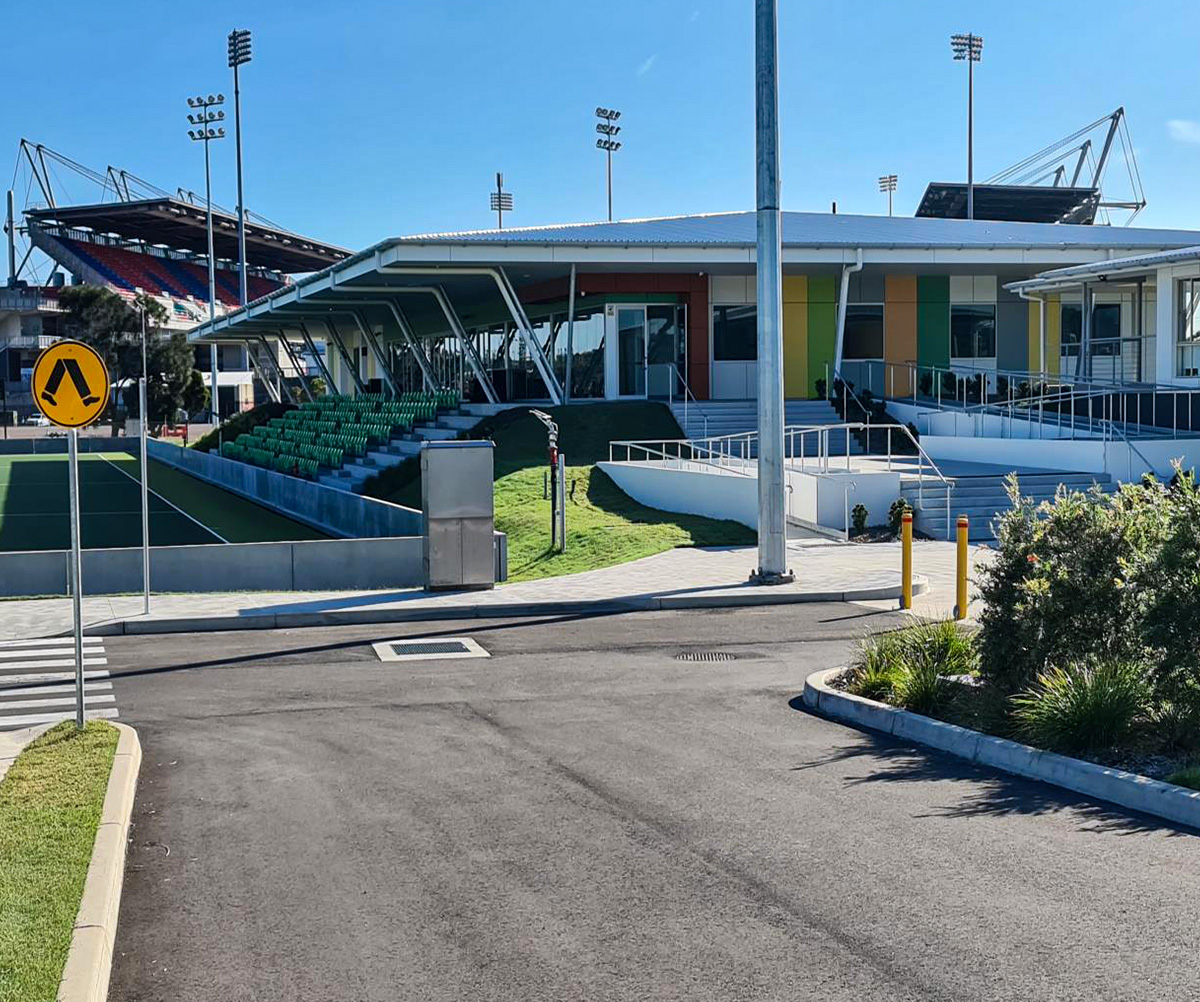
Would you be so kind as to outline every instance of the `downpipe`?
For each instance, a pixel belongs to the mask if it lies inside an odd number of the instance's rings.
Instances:
[[[841,278],[838,307],[834,359],[834,377],[844,379],[841,372],[844,346],[844,328],[847,310],[849,281],[850,275],[861,271],[864,265],[863,258],[863,251],[860,246],[856,251],[856,259],[854,264],[844,265]],[[827,392],[831,391],[831,387],[827,387]]]

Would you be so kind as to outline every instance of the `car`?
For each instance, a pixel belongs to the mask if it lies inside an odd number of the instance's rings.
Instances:
[[[39,413],[34,413],[27,417],[23,423],[28,426],[45,427],[49,427],[51,424],[50,420],[43,414]]]

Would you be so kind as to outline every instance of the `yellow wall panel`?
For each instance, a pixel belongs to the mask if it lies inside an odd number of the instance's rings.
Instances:
[[[806,302],[784,302],[783,311],[784,394],[786,398],[808,398],[808,314]]]
[[[783,302],[788,303],[806,303],[808,300],[807,275],[783,275]]]

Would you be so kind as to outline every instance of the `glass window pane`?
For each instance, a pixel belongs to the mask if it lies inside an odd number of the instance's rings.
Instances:
[[[605,395],[604,376],[605,317],[602,310],[593,313],[576,317],[572,338],[573,357],[572,362],[572,384],[571,395],[575,398],[601,398]]]
[[[757,331],[756,308],[753,304],[733,306],[717,306],[713,308],[713,361],[755,361],[757,356]]]
[[[1080,304],[1063,303],[1061,307],[1061,354],[1067,356],[1077,355],[1082,334],[1082,308]]]
[[[1120,328],[1121,306],[1117,303],[1094,305],[1092,315],[1092,355],[1097,356],[1117,356],[1120,352]]]
[[[884,318],[882,305],[859,305],[847,305],[844,332],[843,355],[844,359],[863,359],[878,360],[884,358]]]
[[[995,357],[995,307],[991,305],[951,304],[951,355],[956,358],[976,358],[989,359]]]

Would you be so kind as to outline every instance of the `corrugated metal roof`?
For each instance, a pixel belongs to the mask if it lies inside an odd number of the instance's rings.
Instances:
[[[783,212],[783,244],[788,247],[1021,247],[1160,248],[1200,245],[1200,231],[1080,225],[796,212]],[[398,238],[386,243],[412,244],[649,245],[754,246],[756,237],[755,212],[736,212],[537,227],[424,234]]]
[[[1076,283],[1092,278],[1150,271],[1160,267],[1200,260],[1200,244],[1161,252],[1117,258],[1045,271],[1030,279],[1009,283],[1004,287],[1012,291],[1027,291]]]

